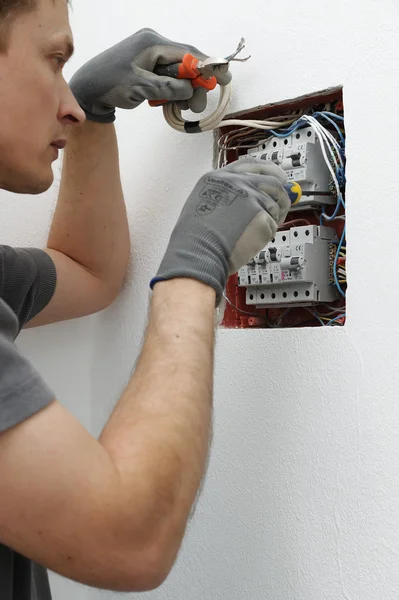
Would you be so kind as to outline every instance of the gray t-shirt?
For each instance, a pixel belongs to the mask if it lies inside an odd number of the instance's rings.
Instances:
[[[7,246],[0,246],[0,433],[25,420],[45,407],[54,399],[54,395],[28,361],[20,353],[13,342],[22,327],[45,307],[52,298],[56,283],[56,272],[54,264],[51,259],[44,251],[37,249],[12,248]],[[51,600],[51,594],[46,570],[32,561],[0,543],[0,600]]]

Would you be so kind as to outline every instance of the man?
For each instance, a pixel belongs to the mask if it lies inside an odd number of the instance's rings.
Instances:
[[[207,102],[203,91],[194,95],[191,83],[153,75],[154,65],[178,62],[187,51],[199,53],[196,49],[169,41],[150,30],[143,30],[103,53],[78,70],[71,83],[73,95],[61,72],[73,49],[66,0],[0,0],[0,187],[14,192],[36,194],[48,189],[53,180],[51,165],[67,142],[59,198],[45,250],[0,248],[0,594],[2,600],[49,600],[50,592],[45,567],[90,586],[126,591],[148,590],[159,586],[166,578],[176,558],[206,464],[211,428],[214,313],[229,274],[239,268],[267,243],[286,214],[289,200],[282,186],[284,175],[277,167],[257,161],[243,161],[199,179],[183,210],[152,286],[154,291],[145,343],[133,376],[97,442],[56,400],[42,379],[16,349],[14,339],[19,329],[87,315],[108,306],[120,292],[129,254],[129,234],[118,168],[118,153],[114,127],[115,107],[133,108],[148,98],[187,102],[196,111],[202,110]],[[230,73],[219,73],[219,84],[228,84]]]

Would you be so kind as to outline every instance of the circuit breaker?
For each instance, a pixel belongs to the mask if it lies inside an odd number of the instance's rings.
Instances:
[[[229,277],[224,292],[224,301],[220,323],[223,328],[240,328],[278,329],[346,325],[347,260],[346,217],[346,139],[342,87],[336,87],[291,99],[245,109],[228,116],[222,127],[215,133],[214,166],[220,168],[249,156],[274,163],[284,171],[289,181],[296,181],[302,189],[302,196],[299,202],[291,207],[285,220],[279,226],[274,238],[240,270]]]
[[[304,306],[320,303],[330,303],[338,298],[338,292],[334,282],[334,262],[338,239],[335,229],[331,227],[313,225],[309,226],[294,227],[286,231],[277,232],[276,236],[252,261],[238,271],[238,286],[246,288],[246,305],[255,305],[260,308],[277,306],[281,307]]]
[[[259,147],[247,153],[252,156],[273,162],[278,165],[287,173],[288,179],[297,181],[300,185],[304,194],[299,203],[291,208],[290,212],[336,203],[336,198],[330,190],[331,175],[325,161],[318,136],[312,127],[305,127],[285,137],[272,137],[261,143]]]

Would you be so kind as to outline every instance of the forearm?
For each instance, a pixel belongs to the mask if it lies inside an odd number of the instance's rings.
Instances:
[[[102,124],[86,121],[81,127],[69,127],[68,136],[68,143],[65,151],[59,196],[48,240],[48,248],[59,251],[71,258],[111,288],[119,289],[125,273],[130,250],[128,224],[120,179],[118,148],[114,124]]]
[[[206,464],[211,433],[215,291],[195,280],[177,279],[159,283],[155,287],[146,340],[135,373],[100,437],[100,441],[116,464],[125,490],[137,495],[137,486],[141,488],[140,498],[145,499],[142,517],[146,522],[145,530],[152,533],[168,569],[173,563],[183,536],[190,510],[201,482]]]

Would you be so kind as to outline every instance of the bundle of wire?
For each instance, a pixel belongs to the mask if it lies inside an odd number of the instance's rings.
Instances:
[[[340,115],[327,111],[323,111],[310,114],[302,114],[294,113],[274,117],[270,120],[261,121],[231,120],[223,121],[221,125],[241,125],[241,127],[230,131],[220,137],[218,141],[219,152],[216,166],[221,169],[228,161],[228,152],[236,151],[237,157],[244,150],[259,149],[271,137],[287,137],[299,129],[311,126],[315,132],[320,143],[321,151],[331,177],[331,190],[336,198],[336,204],[332,214],[328,216],[324,206],[318,217],[321,225],[340,220],[346,221],[342,210],[345,206],[343,191],[345,184],[345,138],[340,127],[344,119]],[[334,283],[341,297],[345,299],[346,275],[346,228],[344,224],[342,234],[337,244],[333,268]],[[330,312],[321,312],[316,309],[306,308],[321,325],[342,325],[345,321],[345,307],[330,307]],[[310,224],[306,219],[302,218],[283,223],[282,228],[297,226],[304,223]],[[292,308],[283,312],[275,323],[268,323],[272,327],[279,327]],[[331,129],[336,133],[336,138],[322,123],[328,123]],[[235,307],[240,313],[255,315],[257,313],[249,313]],[[266,137],[265,130],[269,130]]]
[[[180,132],[194,133],[210,131],[221,127],[232,126],[244,126],[268,131],[278,127],[291,125],[298,117],[298,113],[291,117],[280,120],[274,119],[270,121],[266,120],[253,120],[231,119],[223,120],[228,110],[232,92],[232,84],[220,87],[220,95],[217,109],[210,115],[199,121],[187,121],[182,118],[182,112],[177,103],[171,103],[165,104],[163,108],[164,118],[171,127]]]

